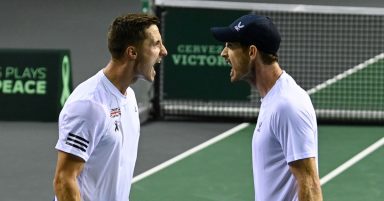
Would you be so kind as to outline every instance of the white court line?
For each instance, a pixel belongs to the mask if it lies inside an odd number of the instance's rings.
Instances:
[[[352,166],[377,149],[383,145],[384,145],[384,137],[353,157],[337,168],[329,173],[325,176],[320,179],[320,183],[322,186]],[[360,64],[353,67],[353,68],[349,69],[342,73],[318,85],[307,91],[309,95],[316,93],[316,92],[325,88],[335,83],[340,80],[345,78],[350,75],[355,73],[382,59],[384,59],[384,53],[382,53],[372,58],[367,60]]]
[[[377,55],[374,57],[365,61],[362,63],[353,67],[353,68],[347,70],[342,73],[337,75],[330,79],[318,85],[307,91],[308,94],[311,95],[316,92],[329,86],[335,83],[340,80],[345,78],[355,73],[360,70],[361,70],[378,61],[382,59],[384,59],[384,53],[380,53],[382,54]]]
[[[323,185],[325,184],[355,164],[364,158],[368,155],[373,152],[379,148],[384,145],[384,137],[382,137],[382,138],[373,144],[356,155],[349,160],[344,163],[334,170],[329,173],[325,176],[320,179],[320,184]]]
[[[133,178],[132,183],[138,182],[139,181],[175,163],[203,149],[241,130],[249,125],[249,123],[243,123],[211,139],[171,159],[143,173]],[[384,137],[379,140],[353,157],[320,179],[320,183],[322,186],[349,168],[379,148],[384,145]]]
[[[132,183],[134,183],[143,179],[167,167],[191,155],[227,137],[239,131],[248,126],[249,126],[249,123],[243,123],[239,125],[215,137],[195,147],[190,149],[179,155],[155,167],[133,178]]]

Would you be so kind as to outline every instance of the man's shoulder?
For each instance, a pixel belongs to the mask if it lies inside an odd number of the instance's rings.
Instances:
[[[312,103],[309,96],[303,89],[299,88],[297,89],[293,89],[297,91],[297,93],[295,93],[291,92],[293,91],[287,90],[282,90],[281,93],[274,97],[273,103],[271,105],[270,112],[275,115],[282,117],[286,116],[287,117],[298,116],[311,114],[315,111],[314,110]]]
[[[105,109],[103,105],[101,96],[106,96],[102,86],[100,73],[98,73],[91,77],[77,86],[71,94],[64,106],[61,113],[74,113],[78,115],[90,116],[94,115],[98,115],[98,116],[103,114]]]
[[[279,94],[277,95],[276,100],[277,105],[279,105],[283,107],[288,107],[297,109],[298,108],[303,108],[303,106],[312,105],[310,98],[307,92],[294,81],[293,78],[289,77],[287,79],[287,84],[280,86],[282,87]]]
[[[100,100],[100,96],[104,96],[105,90],[102,84],[100,73],[97,73],[97,74],[91,77],[85,81],[81,83],[74,89],[69,98],[67,101],[69,104],[70,102],[83,101],[91,100],[94,102],[99,102]]]
[[[73,100],[65,104],[60,114],[60,116],[64,116],[83,119],[96,119],[100,120],[104,118],[106,114],[106,110],[104,106],[101,104],[90,99],[84,99],[86,98],[82,99]]]

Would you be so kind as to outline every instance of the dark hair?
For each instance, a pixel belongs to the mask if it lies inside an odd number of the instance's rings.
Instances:
[[[269,65],[275,62],[278,62],[278,58],[277,54],[269,54],[259,50],[260,55],[262,60],[264,64]]]
[[[260,56],[263,63],[267,65],[270,65],[275,62],[278,62],[278,55],[276,54],[272,54],[266,53],[260,50],[258,50],[258,53],[260,53]],[[251,45],[247,45],[241,44],[241,46],[243,49],[244,50],[248,50],[250,46]]]
[[[121,58],[125,51],[128,46],[133,45],[137,46],[142,44],[146,37],[145,30],[152,25],[158,25],[159,21],[157,17],[145,14],[126,14],[128,15],[123,15],[116,18],[109,27],[108,34],[108,47],[111,54],[112,58],[119,59]]]

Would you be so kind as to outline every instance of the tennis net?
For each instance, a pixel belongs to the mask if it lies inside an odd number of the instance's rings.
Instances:
[[[218,56],[223,44],[218,43],[211,36],[208,29],[212,26],[226,26],[239,16],[249,13],[254,13],[271,17],[281,33],[282,41],[279,52],[279,63],[310,95],[319,120],[365,121],[384,121],[384,9],[376,8],[317,6],[286,4],[268,4],[237,2],[156,0],[157,15],[162,19],[162,33],[168,50],[168,54],[163,65],[158,70],[160,74],[160,80],[157,85],[158,107],[158,113],[164,116],[194,116],[256,118],[258,114],[260,103],[260,98],[257,92],[245,84],[230,84],[229,79],[229,66]]]

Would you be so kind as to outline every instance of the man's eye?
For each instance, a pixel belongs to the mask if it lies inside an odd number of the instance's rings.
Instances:
[[[154,46],[162,47],[161,46],[161,42],[159,41],[155,43]]]

